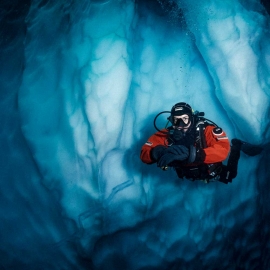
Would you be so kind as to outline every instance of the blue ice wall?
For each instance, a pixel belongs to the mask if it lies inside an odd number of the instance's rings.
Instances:
[[[116,0],[112,1],[36,1],[6,1],[1,2],[0,53],[0,121],[1,177],[0,200],[0,269],[135,269],[270,269],[269,232],[270,228],[269,179],[269,93],[270,75],[269,15],[260,1],[215,1]],[[235,137],[263,146],[264,150],[260,156],[252,157],[241,154],[238,175],[231,184],[194,182],[178,179],[173,169],[165,172],[156,167],[143,164],[139,158],[140,148],[154,131],[153,120],[158,111],[168,110],[178,101],[188,102],[196,110],[205,112],[206,116],[221,126],[231,139]]]

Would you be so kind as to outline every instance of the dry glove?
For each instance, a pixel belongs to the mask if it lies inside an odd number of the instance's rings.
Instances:
[[[189,149],[186,147],[182,145],[174,145],[170,147],[169,147],[166,152],[158,161],[158,167],[165,167],[169,165],[173,162],[176,161],[181,161],[186,160],[189,156]]]
[[[154,161],[158,161],[161,157],[162,156],[166,153],[167,149],[167,147],[160,145],[157,146],[152,149],[151,150],[150,155],[152,160]]]

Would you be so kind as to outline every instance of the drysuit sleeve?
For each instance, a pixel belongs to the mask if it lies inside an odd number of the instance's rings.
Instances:
[[[151,150],[155,147],[159,145],[166,146],[167,148],[167,134],[160,132],[156,132],[158,133],[153,134],[142,147],[140,155],[141,160],[145,163],[150,164],[151,164],[155,162],[151,157]],[[164,129],[162,131],[166,132],[168,130]]]
[[[207,145],[207,148],[203,149],[205,153],[205,158],[204,163],[209,164],[224,161],[227,157],[230,151],[230,143],[228,138],[225,132],[220,128],[212,126],[207,126],[204,131]]]

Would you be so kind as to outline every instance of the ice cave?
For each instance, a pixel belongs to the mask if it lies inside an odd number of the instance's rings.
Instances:
[[[270,131],[269,103],[270,99],[270,10],[268,1],[250,0],[71,0],[2,0],[0,4],[0,116],[1,181],[0,196],[0,269],[25,270],[214,270],[270,270],[270,173],[269,169]],[[140,159],[141,147],[154,131],[153,119],[159,112],[169,110],[176,102],[186,102],[223,128],[230,139],[235,138],[263,147],[262,153],[253,157],[241,153],[237,177],[227,185],[219,182],[207,183],[177,178],[174,170],[163,171],[155,165],[144,164]]]

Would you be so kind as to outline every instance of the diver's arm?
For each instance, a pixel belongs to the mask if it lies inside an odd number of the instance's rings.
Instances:
[[[224,161],[227,157],[230,151],[230,143],[228,138],[225,132],[221,130],[219,130],[213,126],[207,126],[204,131],[207,145],[207,148],[203,149],[203,150],[205,154],[204,163],[209,164]]]
[[[143,162],[149,164],[155,163],[157,161],[155,157],[156,156],[162,155],[162,149],[164,149],[164,151],[167,147],[166,143],[167,137],[167,135],[161,132],[156,132],[158,133],[153,134],[142,147],[140,157]],[[152,153],[150,152],[152,152],[154,148],[156,148],[155,151],[156,152],[154,156]],[[161,131],[166,131],[166,129],[165,129]]]

